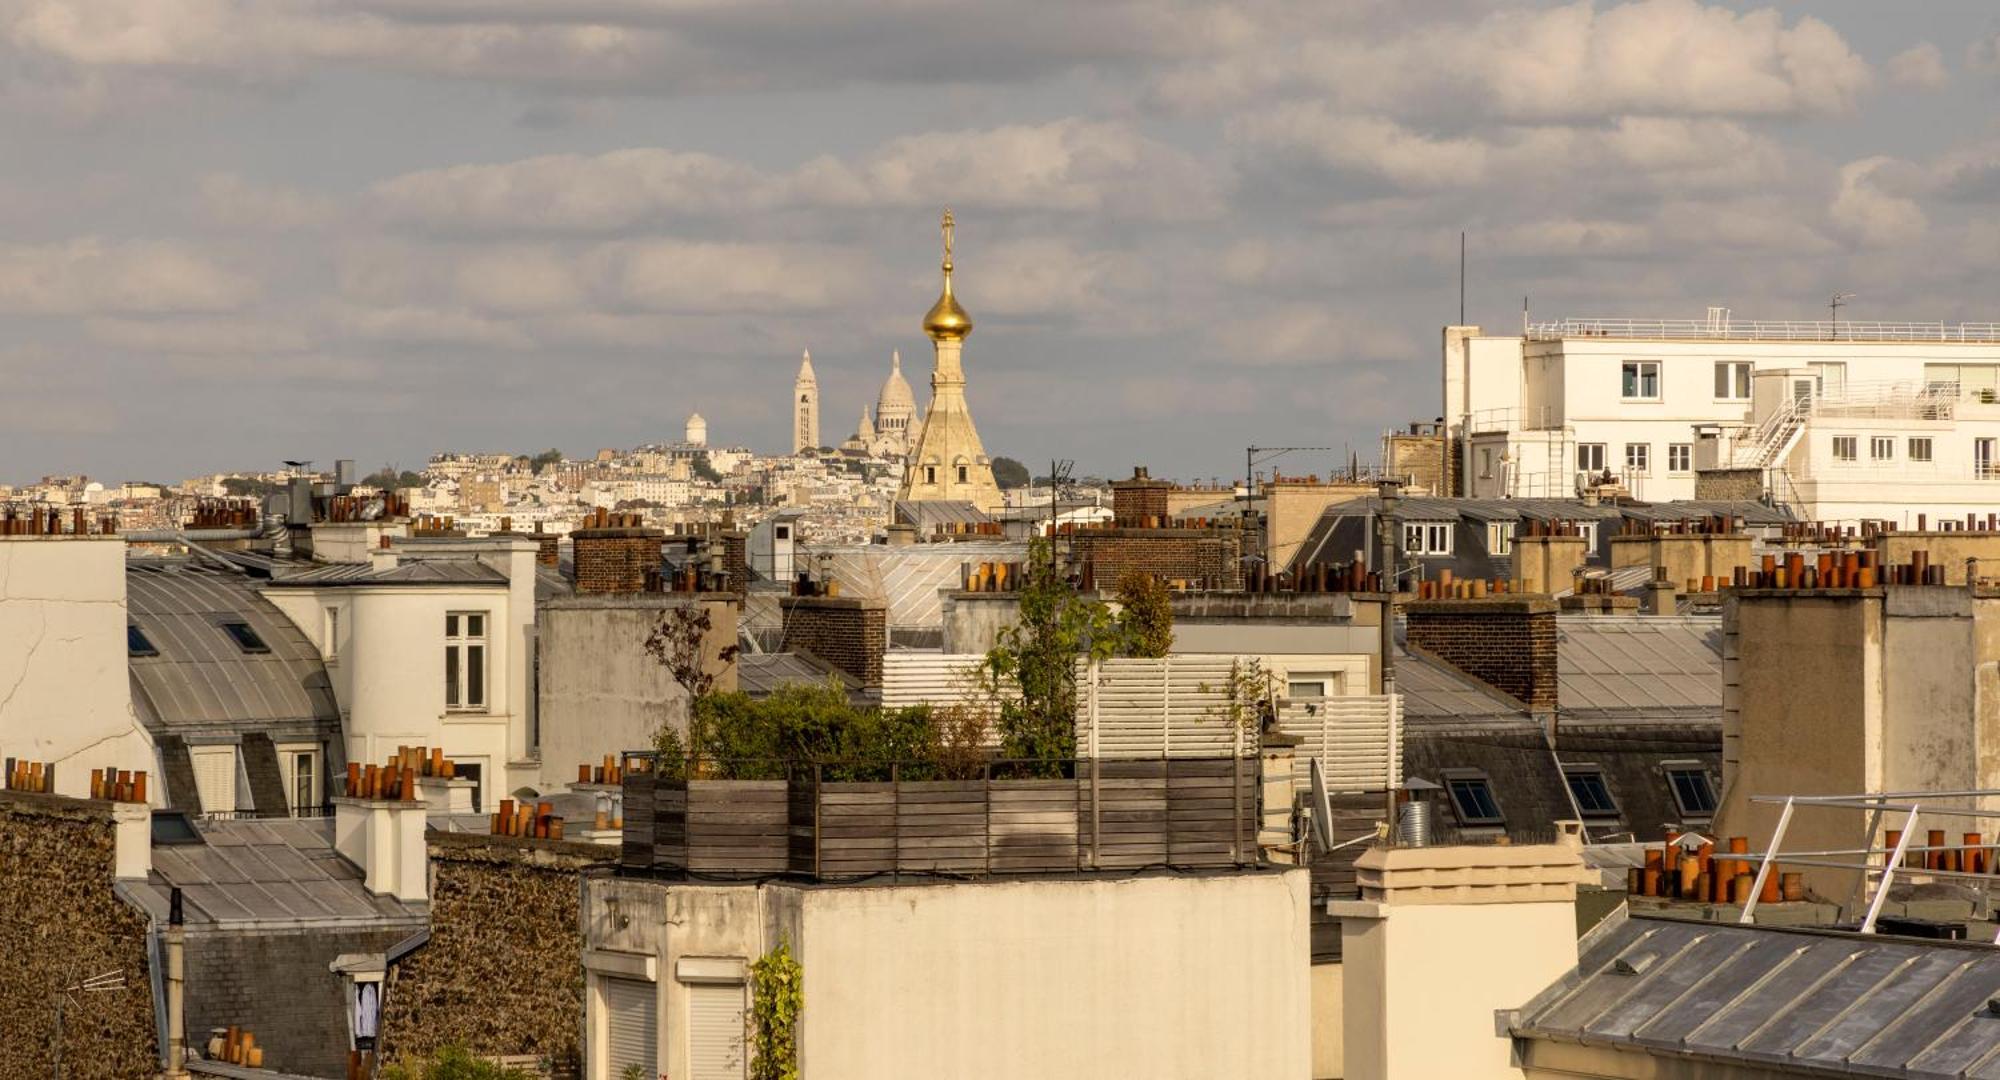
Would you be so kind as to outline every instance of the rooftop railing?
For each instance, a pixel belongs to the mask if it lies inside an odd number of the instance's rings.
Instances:
[[[1527,324],[1526,337],[1534,342],[1584,338],[1605,338],[1635,340],[1694,340],[1826,342],[1843,341],[1890,342],[2000,343],[2000,323],[1888,322],[1850,321],[1784,321],[1717,319],[1567,319]]]

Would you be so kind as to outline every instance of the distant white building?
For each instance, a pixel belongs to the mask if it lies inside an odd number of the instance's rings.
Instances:
[[[1991,507],[2000,488],[2000,324],[1769,322],[1737,321],[1718,307],[1704,320],[1572,320],[1528,325],[1523,335],[1486,335],[1475,326],[1444,329],[1444,407],[1463,494],[1475,497],[1568,497],[1607,472],[1637,498],[1654,501],[1708,497],[1766,497],[1811,520],[1885,519],[1914,526],[1916,513],[1959,515]]]

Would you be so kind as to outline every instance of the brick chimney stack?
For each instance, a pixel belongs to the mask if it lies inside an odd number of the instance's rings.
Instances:
[[[1406,607],[1408,648],[1444,662],[1462,673],[1516,699],[1536,714],[1553,713],[1557,706],[1558,652],[1557,604],[1547,596],[1510,595],[1469,600],[1412,601]]]
[[[571,532],[576,591],[581,594],[623,594],[658,591],[662,588],[662,545],[665,539],[663,530],[641,526],[636,515],[598,513],[589,526]]]

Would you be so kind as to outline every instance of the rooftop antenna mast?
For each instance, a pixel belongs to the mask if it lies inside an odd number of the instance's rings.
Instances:
[[[1857,294],[1850,292],[1841,293],[1837,292],[1831,296],[1830,303],[1832,318],[1832,340],[1838,340],[1840,328],[1839,311]]]
[[[1049,477],[1051,490],[1050,517],[1050,561],[1052,575],[1058,563],[1056,557],[1057,529],[1059,514],[1059,500],[1061,485],[1070,482],[1074,464],[1074,460],[1052,459]]]
[[[112,970],[84,978],[55,992],[52,996],[55,1013],[55,1026],[53,1044],[53,1080],[63,1080],[62,1050],[65,1006],[79,1003],[74,995],[117,991],[125,988],[123,969]]]
[[[1462,326],[1466,325],[1466,233],[1461,230],[1460,239],[1459,266],[1459,310],[1458,325]]]

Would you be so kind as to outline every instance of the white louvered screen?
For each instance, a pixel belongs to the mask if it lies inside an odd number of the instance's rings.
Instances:
[[[745,1053],[744,987],[740,984],[690,984],[690,1080],[742,1080],[746,1074]]]
[[[983,695],[978,689],[978,671],[985,658],[978,654],[951,654],[913,650],[892,650],[884,654],[882,701],[883,708],[892,709],[922,704],[939,706],[975,704],[983,701]]]
[[[1367,695],[1288,703],[1279,714],[1279,728],[1284,734],[1298,738],[1296,780],[1299,790],[1308,789],[1310,782],[1306,759],[1319,759],[1330,791],[1341,793],[1379,791],[1402,784],[1402,718],[1401,695]]]
[[[237,809],[237,749],[232,746],[191,748],[190,755],[202,812],[207,813],[233,812]]]
[[[607,1016],[606,1030],[607,1036],[606,1060],[608,1077],[620,1078],[629,1067],[637,1066],[641,1074],[650,1078],[657,1074],[657,997],[655,983],[605,976],[601,981]]]

